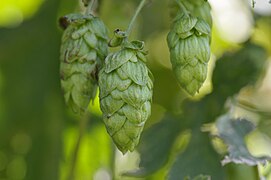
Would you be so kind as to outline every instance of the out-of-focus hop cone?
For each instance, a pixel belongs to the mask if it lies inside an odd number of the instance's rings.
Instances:
[[[97,74],[104,60],[108,53],[107,38],[107,30],[104,24],[99,18],[92,15],[70,14],[60,18],[60,25],[65,29],[64,32],[61,45],[60,66],[61,85],[64,95],[66,104],[77,114],[83,114],[91,100],[95,97],[97,88]]]

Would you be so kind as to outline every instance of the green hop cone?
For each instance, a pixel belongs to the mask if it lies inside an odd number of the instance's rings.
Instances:
[[[110,54],[106,58],[104,66],[99,73],[100,101],[100,106],[103,113],[103,120],[106,126],[107,131],[112,138],[119,150],[125,154],[128,150],[132,152],[137,144],[138,144],[142,130],[146,121],[149,117],[151,113],[152,90],[153,86],[152,75],[146,65],[146,52],[143,51],[144,43],[139,41],[134,41],[130,43],[128,42],[123,43],[121,50]]]
[[[107,29],[100,19],[91,15],[70,14],[61,18],[60,19],[60,24],[65,30],[62,39],[60,61],[60,66],[61,86],[64,92],[65,103],[76,113],[80,114],[84,113],[89,103],[95,96],[97,88],[97,75],[101,65],[108,53],[107,38]]]
[[[171,10],[170,13],[171,17],[175,17],[178,12],[180,11],[180,8],[185,8],[186,11],[189,11],[192,16],[200,18],[204,20],[211,26],[213,26],[212,25],[211,7],[207,0],[175,0],[177,1],[172,1],[170,5],[171,6]]]
[[[200,88],[205,80],[207,76],[207,72],[208,62],[210,58],[210,35],[211,30],[209,24],[201,18],[195,17],[189,14],[179,13],[175,19],[172,26],[171,30],[168,35],[167,40],[170,52],[170,58],[175,76],[176,76],[179,83],[190,95],[194,95]]]
[[[210,12],[211,10],[210,4],[205,0],[178,0],[183,2],[182,3],[187,10],[194,16],[200,18],[204,20],[211,26],[212,26],[212,17]]]

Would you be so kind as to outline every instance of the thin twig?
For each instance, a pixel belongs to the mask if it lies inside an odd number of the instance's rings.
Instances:
[[[115,179],[116,174],[115,170],[116,170],[115,164],[116,160],[116,147],[113,143],[112,141],[111,145],[112,153],[110,161],[110,166],[112,179]]]
[[[141,0],[141,1],[137,8],[135,13],[130,22],[127,30],[127,38],[130,34],[136,19],[143,7],[146,1],[147,0]]]
[[[255,0],[252,0],[252,8],[254,8],[256,3]]]
[[[93,9],[95,5],[96,0],[92,0],[90,4],[88,5],[86,9],[86,13],[84,14],[92,14],[93,10]]]
[[[82,115],[82,119],[80,121],[79,128],[79,132],[76,144],[75,145],[74,150],[72,155],[71,164],[71,168],[69,172],[68,178],[66,179],[70,180],[74,180],[74,176],[77,160],[82,138],[84,134],[88,123],[89,118],[89,114],[87,111],[83,117]]]

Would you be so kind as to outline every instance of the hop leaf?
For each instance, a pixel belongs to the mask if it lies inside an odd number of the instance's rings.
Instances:
[[[232,162],[240,164],[240,163],[245,164],[252,166],[259,164],[259,163],[266,164],[266,162],[271,160],[271,156],[262,156],[256,157],[251,154],[248,149],[245,142],[245,136],[252,132],[256,127],[255,126],[252,122],[246,119],[239,118],[237,119],[232,118],[230,114],[226,114],[220,117],[219,117],[216,123],[216,126],[218,130],[218,135],[228,146],[229,155],[225,157],[223,161],[222,159],[222,164],[224,165],[228,163]]]
[[[210,56],[210,34],[211,30],[209,24],[202,19],[193,16],[188,14],[181,13],[176,16],[172,28],[168,35],[167,40],[170,52],[170,57],[172,65],[173,70],[176,76],[179,83],[190,95],[194,95],[200,88],[205,80],[207,76],[207,71],[208,63]]]
[[[60,24],[65,30],[62,38],[62,42],[60,56],[60,66],[61,82],[61,86],[64,92],[65,101],[68,106],[76,113],[82,114],[87,107],[91,99],[95,97],[97,86],[97,74],[102,62],[105,58],[108,53],[107,40],[107,31],[105,26],[99,18],[89,15],[74,14],[70,14],[65,16],[60,19]]]
[[[122,44],[122,49],[107,56],[104,66],[99,73],[100,100],[100,104],[103,115],[103,120],[110,135],[118,148],[125,154],[128,150],[133,151],[138,142],[145,123],[151,113],[151,106],[153,82],[151,78],[151,74],[145,63],[146,62],[145,53],[143,50],[143,42],[137,41],[132,41],[134,42]]]

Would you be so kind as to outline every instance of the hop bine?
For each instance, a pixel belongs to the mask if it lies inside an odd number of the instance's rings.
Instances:
[[[205,80],[207,76],[207,72],[208,62],[210,58],[210,50],[211,30],[210,25],[206,21],[199,17],[194,16],[189,13],[180,11],[177,15],[173,22],[172,27],[168,35],[167,40],[170,52],[170,58],[175,76],[176,76],[179,83],[190,95],[194,95],[200,88]]]
[[[65,30],[63,35],[60,56],[60,66],[61,86],[64,93],[65,102],[75,113],[82,114],[86,109],[91,99],[95,97],[97,86],[97,75],[103,61],[108,53],[107,39],[107,29],[100,19],[91,15],[70,14],[60,18],[60,24]]]
[[[128,150],[132,152],[137,144],[138,144],[142,130],[146,121],[149,117],[151,113],[152,90],[153,86],[152,74],[146,66],[146,53],[143,49],[144,47],[144,43],[140,41],[133,41],[131,42],[125,41],[121,46],[120,50],[107,56],[104,66],[99,73],[100,100],[100,104],[103,115],[103,120],[110,135],[118,148],[125,154]],[[119,41],[111,41],[112,45],[113,44]],[[113,45],[117,46],[118,44]]]

